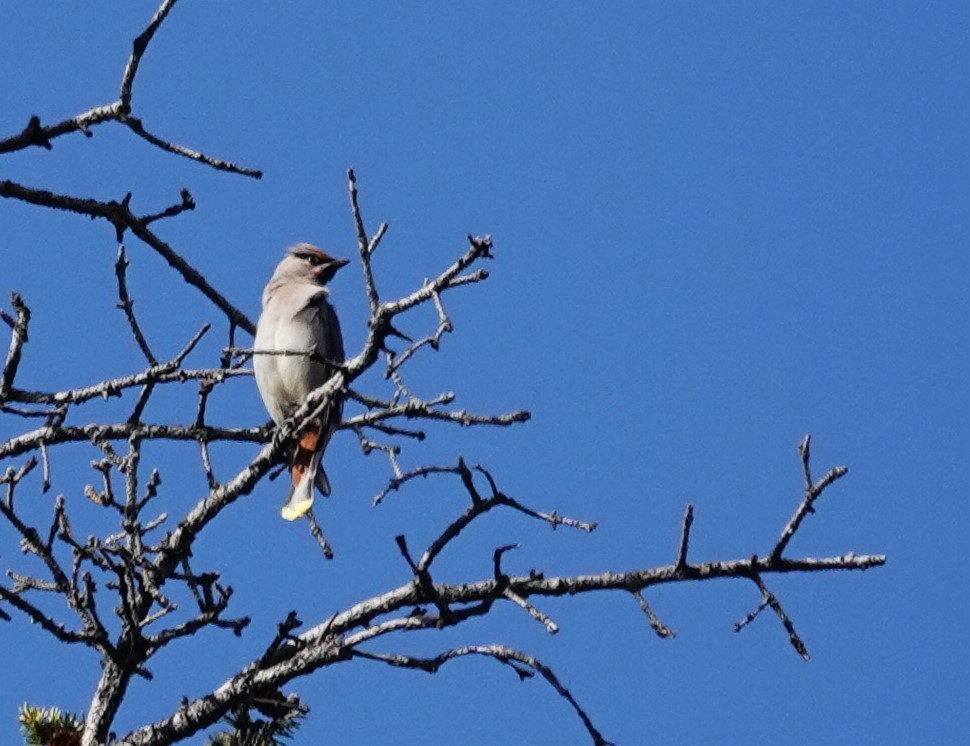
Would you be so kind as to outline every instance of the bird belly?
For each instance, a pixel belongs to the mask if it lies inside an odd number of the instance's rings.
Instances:
[[[307,355],[273,355],[278,389],[281,398],[291,412],[301,405],[309,392],[324,382],[326,373],[324,366]],[[280,324],[273,349],[292,351],[313,351],[315,347],[315,340],[304,324]]]

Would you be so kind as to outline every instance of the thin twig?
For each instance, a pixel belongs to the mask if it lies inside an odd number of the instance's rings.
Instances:
[[[418,467],[398,476],[392,477],[389,481],[388,486],[372,499],[372,504],[376,506],[380,504],[392,491],[397,491],[405,484],[410,481],[419,477],[426,479],[429,475],[443,473],[456,473],[456,467],[451,467],[434,465],[432,466],[424,466]]]
[[[676,637],[676,633],[660,621],[640,591],[636,590],[631,593],[637,601],[641,609],[645,614],[651,627],[658,636],[663,639]]]
[[[332,560],[334,556],[332,549],[327,539],[317,521],[314,515],[312,508],[307,510],[306,515],[310,528],[310,533],[317,542],[321,549],[326,560]]]
[[[798,451],[802,463],[805,486],[806,490],[810,490],[813,484],[810,466],[810,459],[811,453],[810,449],[811,443],[811,434],[806,434],[798,446]]]
[[[458,648],[444,652],[433,658],[421,658],[396,654],[371,653],[357,649],[352,650],[354,656],[384,663],[392,666],[436,673],[443,664],[451,660],[470,655],[480,655],[494,659],[511,667],[521,680],[531,677],[533,671],[538,672],[575,711],[592,739],[595,746],[611,746],[593,724],[589,716],[551,669],[533,656],[503,645],[472,645]]]
[[[108,221],[115,229],[117,237],[120,243],[125,230],[129,230],[161,256],[174,269],[182,276],[183,280],[197,289],[211,302],[225,314],[230,322],[254,335],[256,327],[250,319],[232,304],[204,278],[202,274],[190,264],[168,244],[151,231],[143,218],[139,218],[131,212],[126,200],[104,202],[92,199],[79,198],[24,186],[11,181],[0,181],[0,197],[17,199],[32,204],[54,208]]]
[[[13,324],[11,338],[6,358],[0,376],[0,401],[6,401],[18,369],[23,346],[28,338],[28,326],[30,319],[30,311],[18,293],[11,293],[11,303],[16,313],[16,319]]]
[[[119,120],[138,136],[155,146],[165,151],[209,166],[217,170],[233,173],[259,179],[263,176],[263,171],[238,165],[232,162],[210,156],[201,152],[161,138],[147,131],[139,118],[126,116]],[[148,222],[157,218],[157,216],[153,216]]]
[[[65,443],[91,441],[97,438],[106,441],[126,440],[133,435],[144,440],[172,440],[197,441],[201,436],[212,442],[218,440],[261,443],[266,441],[267,435],[265,428],[226,428],[210,426],[199,428],[189,425],[152,425],[125,423],[111,424],[92,424],[80,426],[42,427],[0,443],[0,458],[17,456],[40,447],[41,443],[49,447]]]
[[[386,227],[383,223],[381,228],[375,236],[373,242],[369,241],[367,235],[359,205],[356,179],[353,169],[348,169],[348,190],[357,237],[359,251],[365,284],[365,290],[372,315],[377,315],[380,302],[371,266],[371,254],[386,231]]]
[[[814,512],[814,504],[818,497],[833,483],[845,475],[848,470],[843,466],[836,466],[813,484],[809,482],[804,497],[791,518],[782,531],[780,536],[771,552],[772,559],[779,560],[807,514]],[[811,478],[808,465],[809,449],[807,436],[804,445],[804,450],[800,448],[804,473],[807,480]]]
[[[421,347],[429,346],[436,352],[439,348],[442,336],[453,331],[453,325],[444,308],[439,293],[433,293],[432,298],[439,317],[439,322],[434,334],[417,341],[389,361],[386,376],[390,377],[392,373],[397,372]]]
[[[118,306],[124,313],[136,343],[151,367],[159,364],[152,352],[133,312],[133,302],[130,297],[127,288],[127,278],[126,271],[129,264],[126,255],[124,244],[120,243],[115,267],[118,289],[119,301]]]
[[[503,596],[524,610],[534,619],[543,625],[550,634],[555,634],[559,632],[559,627],[552,619],[512,591],[507,589],[503,592]]]
[[[766,604],[773,610],[788,634],[791,645],[803,660],[808,661],[810,657],[806,646],[796,631],[792,622],[783,609],[779,601],[768,589],[759,575],[755,574],[752,579],[759,589],[762,595],[762,603],[757,611],[749,615],[753,619]],[[735,631],[741,630],[750,619],[735,626]]]
[[[690,531],[693,521],[693,505],[688,503],[683,520],[681,538],[678,553],[677,566],[680,571],[687,567],[687,560],[689,545]]]

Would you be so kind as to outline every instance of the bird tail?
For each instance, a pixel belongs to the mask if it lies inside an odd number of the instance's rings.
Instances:
[[[322,448],[318,448],[320,444],[321,428],[315,428],[303,433],[298,442],[291,463],[291,487],[280,512],[284,519],[292,521],[304,515],[314,503],[314,485],[326,496],[331,492],[329,482],[321,464]]]

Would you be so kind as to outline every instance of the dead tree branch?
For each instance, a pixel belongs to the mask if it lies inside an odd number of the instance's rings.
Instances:
[[[243,167],[164,140],[151,135],[144,130],[141,120],[132,115],[132,103],[134,83],[139,67],[151,41],[178,0],[164,0],[161,4],[144,30],[134,41],[132,51],[126,63],[121,82],[118,99],[111,103],[94,107],[73,117],[51,125],[42,125],[39,116],[32,116],[23,131],[16,135],[0,140],[0,155],[32,147],[41,147],[51,151],[54,139],[75,132],[81,132],[87,137],[92,137],[94,126],[113,121],[128,127],[134,133],[163,150],[195,160],[213,168],[256,178],[261,178],[261,171]]]
[[[494,255],[490,236],[470,236],[455,260],[407,294],[389,301],[372,263],[389,230],[386,222],[370,233],[361,209],[357,180],[351,169],[347,187],[369,315],[359,351],[346,361],[333,361],[333,375],[281,426],[214,423],[211,402],[241,377],[253,375],[245,362],[257,354],[316,355],[315,350],[256,350],[237,346],[236,330],[254,334],[255,324],[187,259],[153,232],[154,224],[196,208],[191,193],[182,189],[179,201],[154,212],[134,213],[130,193],[115,201],[63,194],[0,180],[0,196],[109,223],[119,246],[115,269],[118,303],[143,362],[126,362],[101,381],[56,392],[18,382],[32,313],[19,294],[12,294],[11,312],[0,310],[11,335],[0,375],[0,413],[11,426],[0,443],[0,459],[9,461],[0,478],[0,520],[10,527],[31,567],[9,571],[0,587],[0,619],[27,619],[59,642],[91,649],[102,666],[85,718],[81,745],[164,746],[190,737],[271,692],[273,701],[304,707],[279,693],[281,685],[333,664],[361,658],[434,673],[446,662],[471,655],[485,656],[512,668],[521,679],[540,674],[575,711],[594,744],[607,744],[589,715],[550,667],[530,654],[501,644],[459,646],[428,659],[369,650],[409,632],[455,627],[504,605],[516,606],[553,635],[560,627],[542,608],[545,598],[615,591],[633,595],[659,637],[674,636],[647,604],[643,592],[658,585],[736,577],[756,584],[761,604],[735,627],[740,630],[768,607],[776,613],[798,654],[807,659],[807,649],[764,577],[773,574],[866,569],[884,564],[882,555],[789,558],[785,551],[822,494],[847,472],[837,466],[816,482],[812,480],[808,436],[799,448],[806,487],[802,500],[769,553],[725,561],[694,562],[688,556],[695,507],[687,506],[674,561],[663,566],[571,576],[546,575],[546,568],[518,577],[503,571],[503,557],[516,546],[495,542],[490,576],[459,583],[440,583],[438,557],[455,548],[471,525],[490,512],[505,509],[549,525],[593,532],[596,523],[536,509],[502,491],[490,471],[458,459],[457,464],[409,466],[410,451],[444,425],[505,427],[529,420],[527,410],[478,414],[457,406],[454,392],[423,399],[412,392],[410,362],[437,351],[455,327],[448,310],[452,292],[487,280],[483,263]],[[151,679],[150,663],[158,652],[214,627],[242,636],[250,616],[230,614],[234,589],[214,570],[193,570],[193,551],[202,531],[281,464],[293,438],[339,397],[350,405],[340,428],[354,432],[364,454],[383,453],[391,466],[387,486],[374,500],[375,504],[421,479],[445,476],[465,505],[419,553],[410,550],[404,531],[396,539],[409,576],[399,586],[332,613],[303,632],[295,611],[279,626],[277,634],[244,669],[217,674],[226,680],[206,695],[182,703],[169,716],[116,737],[111,730],[133,676]],[[160,346],[136,315],[127,282],[126,232],[154,251],[227,320],[228,342],[217,359],[186,367],[210,327],[206,323],[168,362],[159,362]],[[262,174],[152,135],[133,111],[135,85],[145,53],[178,0],[162,0],[151,20],[133,41],[116,100],[47,126],[35,115],[21,132],[0,141],[0,155],[37,146],[50,150],[57,138],[114,121],[160,149],[224,171],[258,178]],[[190,508],[178,516],[167,499],[179,483],[146,464],[145,444],[160,440],[188,444],[206,481]],[[83,485],[84,501],[65,494],[44,498],[67,443],[91,449],[95,484]],[[148,404],[157,391],[188,382],[199,389],[190,411],[175,424],[153,420]],[[247,464],[222,481],[216,478],[210,445],[251,442],[260,446]],[[94,401],[123,397],[130,416],[120,423],[94,412]],[[406,335],[409,312],[424,305],[435,312],[432,328]],[[110,523],[110,530],[85,536],[74,532],[82,509]],[[308,513],[309,533],[328,560],[334,553],[315,515]],[[42,507],[23,510],[22,493],[35,483],[38,463]],[[365,392],[366,372],[377,371],[383,393]],[[65,601],[56,613],[45,600],[57,596]]]
[[[492,486],[493,496],[483,500],[462,478],[462,465],[442,468],[433,473],[450,473],[458,476],[473,502],[463,515],[443,529],[415,563],[401,537],[399,542],[415,576],[410,582],[330,616],[326,621],[294,638],[292,646],[274,646],[274,654],[262,656],[208,695],[192,701],[173,716],[126,735],[116,742],[120,746],[157,746],[185,738],[216,722],[249,685],[277,686],[348,658],[364,657],[423,670],[436,669],[444,660],[362,652],[359,644],[405,632],[455,626],[473,617],[488,614],[496,602],[507,600],[521,607],[552,632],[558,627],[528,599],[613,591],[630,592],[640,603],[658,636],[671,637],[673,633],[658,621],[641,594],[652,586],[694,581],[733,578],[751,580],[763,591],[764,605],[774,608],[798,653],[807,659],[807,651],[779,603],[763,584],[762,577],[769,574],[808,573],[841,570],[864,570],[883,565],[885,556],[848,554],[834,557],[792,559],[752,556],[733,560],[687,564],[680,551],[674,563],[660,567],[566,577],[546,577],[542,572],[513,578],[502,573],[497,561],[495,577],[457,585],[432,582],[431,571],[434,560],[475,519],[496,507],[521,505]],[[595,744],[604,742],[588,717],[580,716]],[[583,712],[572,696],[560,693],[579,713]],[[423,607],[430,605],[438,609],[438,614],[428,614]],[[541,515],[528,509],[519,512]],[[445,660],[456,656],[445,653]]]

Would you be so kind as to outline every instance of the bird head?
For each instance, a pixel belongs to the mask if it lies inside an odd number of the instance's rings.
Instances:
[[[322,286],[327,284],[334,276],[339,269],[347,264],[349,260],[341,258],[334,258],[319,248],[307,243],[300,243],[290,248],[287,255],[277,268],[274,276],[278,279],[293,279],[309,281]]]

